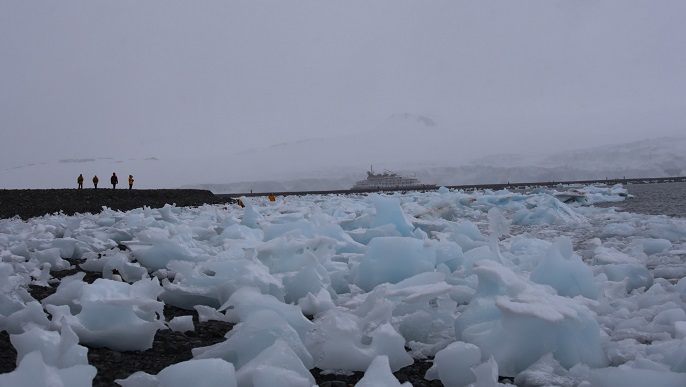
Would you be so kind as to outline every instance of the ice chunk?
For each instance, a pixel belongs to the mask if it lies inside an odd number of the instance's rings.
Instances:
[[[243,287],[254,287],[259,288],[261,292],[271,295],[282,301],[284,291],[282,282],[269,273],[269,269],[258,260],[253,258],[250,253],[246,251],[246,257],[242,259],[227,259],[208,261],[197,263],[175,261],[169,264],[170,269],[175,270],[176,274],[173,282],[163,281],[164,291],[160,298],[169,304],[191,310],[197,305],[205,305],[217,308],[227,301],[234,292]]]
[[[41,301],[43,305],[68,305],[72,314],[76,314],[81,310],[81,306],[78,302],[82,289],[82,287],[88,284],[82,280],[85,276],[86,272],[80,272],[70,276],[64,277],[58,286],[55,293],[45,298]]]
[[[232,364],[221,359],[216,359],[194,359],[171,365],[165,368],[156,375],[151,375],[141,371],[135,373],[124,379],[116,379],[115,382],[123,387],[185,387],[189,386],[206,387],[237,387],[235,370]]]
[[[367,369],[374,358],[380,355],[387,355],[389,359],[391,370],[396,371],[405,366],[412,364],[414,360],[405,352],[405,340],[388,322],[380,321],[374,321],[372,317],[384,312],[377,309],[385,307],[376,302],[369,314],[373,316],[360,317],[348,312],[336,309],[328,310],[320,315],[314,320],[315,328],[308,332],[306,343],[308,349],[316,361],[315,366],[323,370],[333,370],[340,369],[358,371],[363,371]]]
[[[471,370],[472,367],[481,363],[481,350],[475,345],[458,341],[451,344],[436,354],[433,365],[426,373],[426,379],[431,380],[440,379],[444,386],[456,386],[454,387],[466,386],[476,381],[476,377]]]
[[[622,223],[611,223],[604,226],[602,230],[601,236],[606,237],[618,236],[621,237],[627,237],[636,234],[636,228],[630,224]]]
[[[239,386],[259,386],[268,387],[278,385],[301,386],[311,386],[315,385],[315,381],[312,375],[309,371],[303,364],[298,356],[289,345],[283,339],[276,339],[272,345],[264,350],[246,364],[241,367],[236,374],[236,378]]]
[[[90,365],[75,365],[71,367],[62,369],[49,365],[45,364],[39,351],[33,351],[25,356],[14,371],[4,374],[0,374],[0,385],[5,386],[39,387],[50,386],[90,387],[97,372],[96,368]]]
[[[415,229],[408,217],[403,211],[400,205],[400,201],[396,198],[386,197],[376,194],[371,194],[369,197],[376,209],[376,214],[369,227],[373,228],[390,224],[394,225],[397,231],[404,237],[409,237],[413,236],[412,231]]]
[[[403,386],[410,387],[413,385],[408,382],[401,384],[393,374],[390,369],[388,356],[381,355],[374,358],[364,375],[357,383],[355,387],[375,387],[379,386],[394,387],[398,387]]]
[[[570,207],[552,196],[542,197],[537,196],[530,199],[532,208],[527,208],[521,209],[514,214],[513,219],[513,224],[524,225],[531,225],[552,224],[556,225],[569,223],[573,224],[578,223],[587,223],[588,221],[584,216],[576,212]]]
[[[58,248],[49,248],[49,249],[33,252],[37,260],[42,263],[46,263],[51,265],[51,270],[55,271],[67,269],[71,266],[69,262],[61,258],[61,250]]]
[[[535,270],[531,274],[531,280],[537,283],[550,285],[555,288],[560,295],[564,296],[573,297],[579,295],[593,299],[597,298],[597,290],[594,283],[593,272],[581,259],[578,255],[573,254],[571,240],[567,237],[560,237],[550,248],[545,256],[539,263]]]
[[[226,315],[234,318],[233,322],[246,321],[253,314],[267,310],[275,312],[291,327],[295,330],[300,338],[304,338],[306,333],[313,327],[313,323],[304,316],[300,308],[294,305],[286,304],[282,302],[270,295],[261,294],[258,289],[250,287],[244,287],[235,292],[225,304],[219,309],[220,311],[227,310]]]
[[[193,359],[166,367],[158,373],[157,380],[160,386],[171,387],[185,387],[189,386],[200,387],[237,387],[235,370],[232,364],[221,359]]]
[[[578,382],[575,378],[570,375],[568,371],[557,362],[550,353],[545,355],[535,363],[515,377],[514,382],[516,386],[549,386],[572,387],[576,386]]]
[[[611,367],[607,368],[590,370],[589,381],[593,387],[608,387],[620,385],[624,387],[641,387],[653,385],[663,387],[682,387],[686,385],[686,374],[666,371],[659,371],[647,369],[634,369],[627,367]]]
[[[10,335],[11,342],[17,351],[17,365],[28,354],[34,351],[39,351],[46,365],[54,366],[58,368],[67,368],[81,364],[88,364],[87,354],[88,349],[78,344],[78,337],[68,325],[64,325],[60,332],[48,331],[36,326],[32,327],[22,334],[14,335]]]
[[[469,387],[492,387],[505,386],[504,384],[498,383],[499,368],[497,362],[492,355],[486,362],[480,364],[473,367],[472,370],[476,378],[475,383],[470,384]]]
[[[206,322],[211,320],[220,321],[224,321],[228,322],[230,320],[224,315],[226,314],[221,313],[214,308],[208,306],[202,305],[195,305],[194,308],[198,314],[199,322]]]
[[[32,326],[36,326],[48,329],[52,328],[52,324],[49,320],[41,305],[38,301],[32,301],[27,303],[25,308],[17,311],[8,316],[5,322],[5,328],[9,334],[19,334],[24,332],[24,331]]]
[[[192,352],[195,359],[220,358],[230,362],[239,370],[263,351],[270,347],[279,339],[287,343],[307,369],[313,368],[313,358],[303,344],[296,330],[291,327],[283,317],[271,310],[261,310],[250,314],[243,322],[236,325],[227,335],[226,341],[208,347],[194,348]]]
[[[208,257],[203,255],[195,254],[185,247],[181,245],[178,241],[172,240],[166,231],[152,228],[136,233],[137,241],[132,241],[126,244],[132,249],[133,256],[146,268],[154,270],[166,268],[168,263],[175,260],[196,262],[208,259]]]
[[[640,238],[632,240],[632,245],[636,246],[641,246],[645,254],[650,255],[661,253],[669,250],[672,246],[672,242],[666,239],[652,238]]]
[[[81,287],[79,298],[81,309],[78,314],[73,315],[67,306],[46,305],[47,310],[60,325],[68,324],[79,337],[81,343],[99,347],[106,347],[116,350],[144,350],[150,348],[157,330],[164,328],[164,324],[160,319],[163,313],[163,304],[156,299],[161,292],[161,287],[156,279],[144,279],[132,284],[103,279],[98,279],[92,284]]]
[[[241,225],[243,225],[253,229],[258,229],[258,222],[262,219],[262,215],[256,210],[252,203],[249,199],[245,197],[241,197],[240,199],[245,206],[244,209],[243,217],[241,221]]]
[[[501,211],[496,207],[492,207],[488,212],[489,226],[489,230],[492,239],[497,239],[504,235],[509,234],[510,227],[512,223],[512,221],[505,218]]]
[[[603,273],[607,276],[608,280],[617,282],[626,281],[626,290],[628,294],[635,289],[642,288],[649,289],[653,284],[654,278],[650,270],[643,265],[639,264],[609,264],[597,267],[596,270]]]
[[[305,315],[313,316],[325,311],[337,307],[333,301],[329,292],[324,289],[320,289],[316,295],[308,292],[306,296],[298,300],[298,305],[301,309]]]
[[[413,238],[395,237],[374,238],[369,244],[367,251],[364,255],[360,264],[357,268],[353,283],[368,292],[376,286],[383,283],[396,283],[422,272],[433,271],[436,264],[436,251],[434,245]]]
[[[191,316],[179,316],[174,318],[167,324],[172,331],[179,332],[185,332],[194,330],[193,317]]]
[[[600,329],[594,315],[586,306],[575,300],[551,294],[549,288],[530,283],[496,262],[489,260],[476,262],[474,272],[479,276],[479,285],[476,294],[463,313],[458,316],[455,322],[455,333],[458,340],[477,345],[481,350],[483,355],[495,357],[502,376],[514,376],[528,367],[548,352],[552,352],[556,360],[566,367],[570,367],[579,362],[595,366],[603,366],[608,363],[601,347],[600,336]]]

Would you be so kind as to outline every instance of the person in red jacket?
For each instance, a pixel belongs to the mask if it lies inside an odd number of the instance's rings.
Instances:
[[[113,187],[113,189],[115,189],[117,184],[118,184],[118,178],[114,172],[110,179],[111,183]]]

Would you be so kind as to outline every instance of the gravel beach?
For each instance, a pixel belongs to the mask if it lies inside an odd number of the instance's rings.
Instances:
[[[232,200],[225,197],[218,197],[206,190],[172,189],[158,190],[94,189],[55,189],[51,190],[0,190],[0,218],[11,218],[17,216],[23,219],[55,213],[70,215],[78,213],[96,213],[101,211],[103,206],[124,211],[145,206],[156,208],[169,204],[180,206],[199,206],[205,204],[224,204]],[[156,374],[167,366],[193,358],[190,349],[211,345],[225,340],[224,335],[233,328],[233,324],[215,321],[200,323],[196,312],[165,305],[164,318],[167,322],[178,316],[193,316],[195,331],[183,333],[166,330],[158,330],[151,349],[144,351],[133,351],[119,352],[104,348],[89,348],[88,357],[90,364],[98,369],[93,386],[113,386],[116,379],[123,379],[138,371]],[[395,375],[401,383],[408,381],[415,386],[442,386],[441,381],[428,381],[424,379],[425,372],[431,365],[431,360],[416,360],[414,364],[397,371]],[[352,386],[363,377],[362,371],[346,374],[325,374],[317,368],[310,370],[318,385],[336,387]],[[0,373],[12,372],[16,367],[16,352],[6,331],[0,331]],[[55,292],[58,285],[56,281],[49,287],[30,286],[29,293],[39,301]],[[80,272],[80,260],[72,260],[72,269],[51,273],[57,279]],[[83,280],[90,283],[101,277],[101,273],[88,272]],[[127,250],[124,245],[118,249]]]
[[[149,190],[100,188],[102,189],[48,189],[14,190],[0,190],[0,218],[10,218],[17,216],[23,219],[61,212],[66,215],[72,215],[78,213],[98,213],[102,211],[103,206],[116,210],[125,211],[146,206],[153,208],[159,208],[167,204],[175,204],[179,207],[188,206],[199,206],[205,204],[223,204],[232,200],[228,198],[215,196],[211,191],[191,189],[161,189]]]

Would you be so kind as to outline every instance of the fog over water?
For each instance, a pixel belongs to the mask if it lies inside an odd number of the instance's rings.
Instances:
[[[473,159],[503,153],[531,155],[680,135],[686,121],[686,55],[675,37],[686,36],[686,2],[665,0],[658,4],[636,0],[479,2],[451,1],[422,2],[381,0],[336,2],[306,1],[287,3],[273,0],[246,2],[123,1],[98,3],[82,0],[42,3],[11,0],[0,3],[0,136],[0,188],[67,186],[78,175],[77,164],[86,175],[135,174],[147,187],[270,179],[319,168],[328,175],[340,164],[358,170],[371,164],[388,167],[411,154],[411,161],[460,165]],[[319,141],[339,143],[346,157],[319,147]],[[408,125],[397,117],[419,117],[426,125]],[[358,147],[375,146],[377,153],[358,153]],[[286,154],[271,151],[278,144],[288,144]]]

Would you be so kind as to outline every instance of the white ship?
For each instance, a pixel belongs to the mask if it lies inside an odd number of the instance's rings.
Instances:
[[[382,173],[375,174],[372,167],[367,173],[367,179],[356,182],[350,190],[367,190],[371,191],[376,190],[415,190],[432,189],[436,188],[436,184],[424,184],[415,177],[405,177],[401,176],[396,173],[386,170]]]

